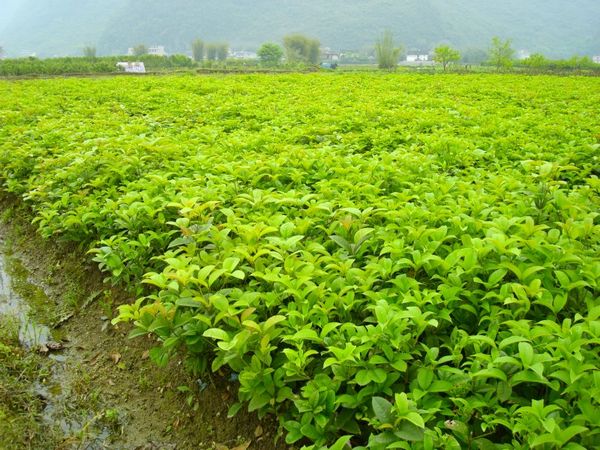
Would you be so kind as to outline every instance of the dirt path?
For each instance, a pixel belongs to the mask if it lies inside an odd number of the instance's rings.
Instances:
[[[227,376],[194,378],[187,374],[181,365],[176,363],[161,369],[149,362],[148,351],[153,343],[145,339],[127,339],[128,329],[112,327],[110,320],[116,306],[124,301],[122,293],[105,288],[96,270],[83,264],[79,251],[67,252],[31,236],[32,229],[14,216],[14,210],[4,207],[4,224],[0,229],[0,372],[0,448],[65,449],[273,449],[285,447],[274,443],[276,426],[272,421],[260,422],[255,416],[241,413],[233,419],[227,419],[227,410],[236,398],[236,382],[227,380]]]

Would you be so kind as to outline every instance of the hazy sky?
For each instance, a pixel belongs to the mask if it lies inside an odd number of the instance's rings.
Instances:
[[[461,49],[476,48],[486,49],[493,36],[513,39],[514,48],[543,53],[551,57],[600,54],[600,0],[169,0],[9,0],[0,0],[0,44],[10,56],[20,56],[35,53],[41,56],[78,55],[86,45],[96,46],[100,54],[124,53],[127,48],[141,43],[165,45],[170,52],[187,52],[192,40],[199,37],[207,41],[227,41],[236,49],[254,49],[266,41],[280,42],[284,35],[295,32],[303,33],[320,39],[323,45],[336,49],[358,49],[370,46],[383,30],[390,29],[398,41],[406,47],[427,49],[440,43],[446,43]]]

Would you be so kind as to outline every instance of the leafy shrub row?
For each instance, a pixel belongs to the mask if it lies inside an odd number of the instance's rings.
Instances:
[[[112,56],[92,58],[80,57],[69,57],[40,59],[32,57],[26,58],[0,60],[0,76],[52,75],[112,73],[117,72],[116,62],[131,61],[140,61],[144,62],[146,69],[150,71],[179,68],[192,68],[195,64],[191,59],[184,55],[174,55],[166,57],[151,55],[143,55],[141,56]]]
[[[597,113],[600,102],[598,80],[483,76],[431,78],[358,74],[197,79],[181,78],[84,81],[70,80],[0,85],[7,106],[0,114],[0,175],[5,189],[18,194],[34,209],[41,234],[83,243],[113,283],[125,283],[139,295],[135,304],[122,306],[116,321],[133,321],[133,336],[152,334],[159,343],[150,356],[160,364],[184,348],[188,367],[197,373],[225,368],[239,374],[239,403],[232,408],[279,414],[288,442],[312,448],[523,448],[592,448],[599,445],[600,233]]]

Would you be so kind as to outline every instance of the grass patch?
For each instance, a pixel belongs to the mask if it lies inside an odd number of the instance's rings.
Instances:
[[[58,443],[56,433],[43,423],[41,419],[41,414],[44,408],[44,400],[32,389],[36,384],[41,383],[49,374],[49,363],[37,354],[25,352],[19,345],[18,336],[18,325],[16,321],[3,317],[0,323],[0,435],[3,439],[3,448],[7,450],[16,449],[29,449],[52,448]]]

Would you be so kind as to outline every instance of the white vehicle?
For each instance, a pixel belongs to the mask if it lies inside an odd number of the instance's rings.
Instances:
[[[146,71],[145,66],[143,62],[118,62],[116,65],[118,70],[128,73],[146,73]]]

